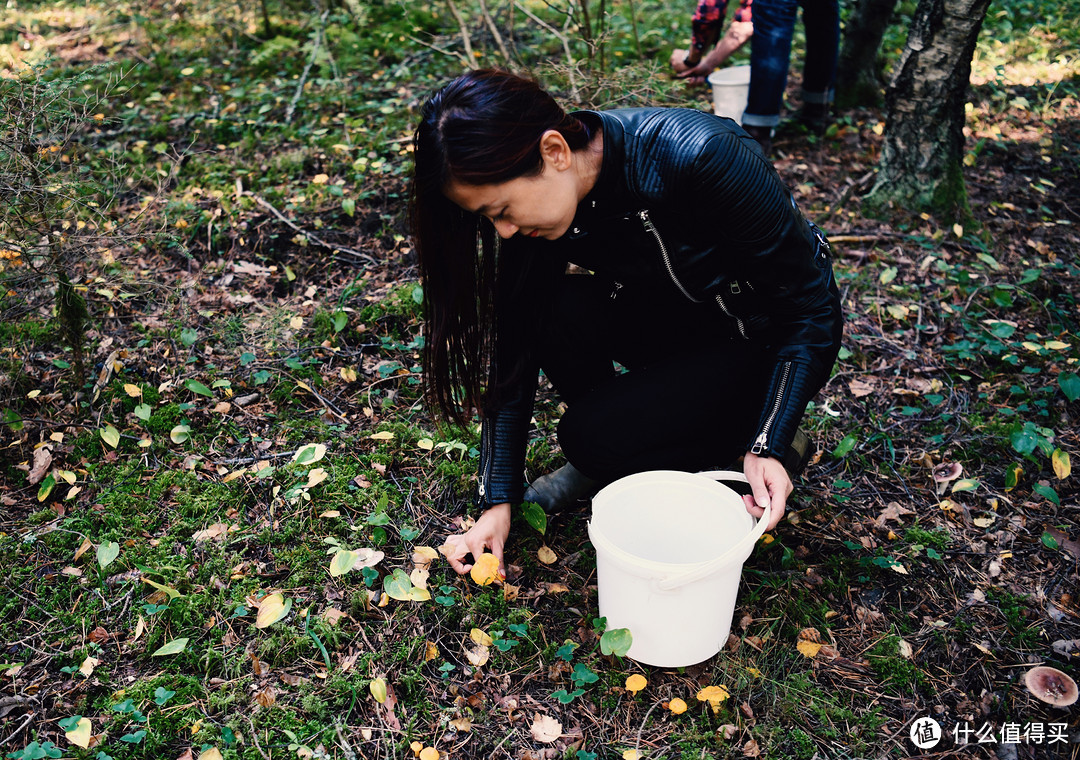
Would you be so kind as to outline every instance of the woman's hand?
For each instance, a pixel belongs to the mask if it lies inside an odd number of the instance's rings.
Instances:
[[[506,576],[503,555],[504,547],[509,534],[511,521],[511,507],[509,503],[501,503],[486,510],[469,530],[461,534],[455,534],[448,537],[442,550],[452,568],[459,574],[464,574],[470,571],[473,565],[462,560],[471,553],[474,562],[484,552],[485,548],[490,548],[491,552],[499,561],[499,575],[504,580]]]
[[[743,497],[748,512],[755,517],[761,517],[765,506],[771,505],[771,513],[767,530],[774,529],[784,514],[787,497],[792,493],[793,487],[788,473],[779,460],[769,457],[761,457],[748,452],[744,459],[744,471],[753,493]]]

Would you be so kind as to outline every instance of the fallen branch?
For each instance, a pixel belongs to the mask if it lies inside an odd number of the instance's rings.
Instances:
[[[471,43],[471,39],[464,20],[456,6],[453,0],[447,0],[448,5],[451,12],[458,24],[466,55],[467,64],[470,69],[476,68],[476,60]]]
[[[339,257],[338,254],[346,254],[360,259],[372,265],[378,265],[378,261],[369,255],[347,247],[334,245],[323,240],[314,234],[301,228],[282,214],[277,208],[261,197],[249,191],[245,191],[244,195],[251,197],[258,204],[271,212],[277,218],[309,241],[331,251],[338,258],[349,263],[356,263],[356,261],[347,257]]]

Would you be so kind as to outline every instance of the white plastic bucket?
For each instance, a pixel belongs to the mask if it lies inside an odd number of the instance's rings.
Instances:
[[[625,477],[608,485],[594,497],[588,531],[597,555],[597,575],[600,616],[607,617],[607,629],[628,628],[633,636],[628,656],[642,663],[663,667],[687,666],[704,661],[719,652],[729,637],[742,566],[768,524],[769,510],[756,522],[746,510],[741,496],[717,480],[747,481],[741,473],[721,471],[695,474],[675,471],[649,471]]]
[[[739,123],[747,105],[750,82],[751,67],[747,65],[741,65],[715,70],[706,79],[712,87],[714,114],[730,118]]]

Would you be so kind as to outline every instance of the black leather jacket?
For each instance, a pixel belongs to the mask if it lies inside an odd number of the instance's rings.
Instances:
[[[616,285],[639,284],[643,287],[676,287],[687,300],[712,302],[729,318],[737,338],[760,342],[774,365],[767,397],[754,438],[746,442],[746,451],[783,459],[806,406],[826,380],[839,350],[842,328],[841,303],[832,272],[828,245],[822,233],[805,219],[772,166],[753,141],[733,121],[686,109],[628,109],[603,112],[579,112],[577,116],[603,132],[603,163],[596,185],[579,206],[571,229],[558,241],[537,241],[515,237],[502,243],[501,261],[517,261],[532,255],[561,272],[567,261],[612,278]],[[482,505],[521,501],[527,434],[538,374],[534,365],[521,374],[519,386],[497,409],[488,411],[483,424],[478,493]],[[502,340],[498,351],[496,365],[520,361],[521,347]],[[524,298],[520,290],[510,297],[517,302]]]

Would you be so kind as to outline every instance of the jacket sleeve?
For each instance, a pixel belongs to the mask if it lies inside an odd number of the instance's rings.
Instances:
[[[565,268],[565,262],[537,254],[529,243],[512,239],[502,243],[500,254],[500,279],[496,304],[496,337],[485,411],[481,425],[481,442],[477,491],[477,504],[485,508],[505,502],[520,503],[524,492],[524,475],[528,436],[540,368],[532,351],[535,343],[533,329],[538,322],[538,312],[546,302],[544,295],[552,279],[560,275]]]
[[[773,366],[768,388],[763,390],[759,422],[746,450],[756,454],[784,459],[807,404],[826,382],[839,350],[842,332],[841,299],[833,276],[830,252],[824,234],[805,219],[770,162],[766,160],[754,142],[740,132],[727,129],[708,140],[689,168],[691,176],[681,186],[682,201],[697,218],[716,219],[717,253],[731,258],[730,270],[760,287],[760,303],[766,304],[767,327],[762,337],[767,343]]]

